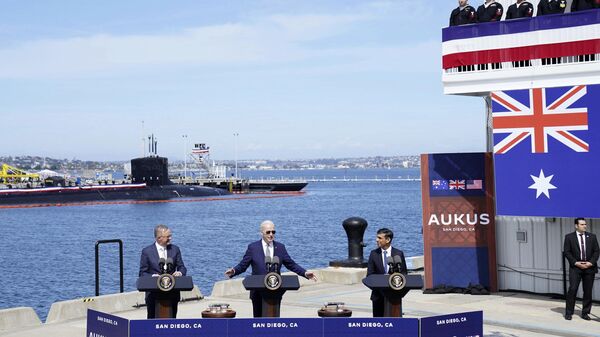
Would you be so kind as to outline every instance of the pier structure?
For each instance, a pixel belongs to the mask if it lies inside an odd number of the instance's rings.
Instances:
[[[569,322],[562,319],[563,300],[543,298],[538,296],[512,292],[503,292],[485,296],[466,296],[462,294],[424,294],[418,291],[411,291],[404,299],[404,317],[417,318],[480,310],[484,310],[484,335],[489,336],[516,336],[523,337],[562,336],[599,337],[598,322],[576,318]],[[45,323],[41,322],[31,308],[17,308],[0,310],[0,336],[9,337],[43,336],[48,337],[78,337],[86,334],[86,312],[88,308],[112,314],[128,319],[145,319],[144,296],[140,291],[59,302],[55,303]],[[327,268],[314,270],[320,281],[301,280],[300,290],[285,295],[281,309],[281,318],[315,318],[319,309],[327,302],[344,302],[346,307],[352,311],[352,317],[371,317],[370,290],[361,283],[366,274],[366,269],[360,268]],[[215,283],[209,296],[203,296],[196,288],[191,292],[182,293],[183,302],[179,304],[178,319],[200,318],[203,310],[216,303],[228,303],[236,313],[238,318],[252,318],[252,304],[242,284],[242,277]],[[407,258],[413,274],[423,267],[423,257]]]

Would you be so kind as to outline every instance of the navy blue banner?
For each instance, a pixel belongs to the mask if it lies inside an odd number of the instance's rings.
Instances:
[[[600,163],[600,85],[580,85],[575,86],[552,88],[538,88],[497,92],[492,93],[492,104],[494,135],[494,160],[496,180],[497,215],[561,217],[600,217],[600,208],[597,207],[596,194],[600,189],[600,182],[595,171]]]
[[[563,28],[575,27],[600,23],[600,11],[590,10],[570,13],[561,15],[552,15],[493,22],[456,26],[443,28],[442,33],[442,42],[447,41],[479,37],[510,34],[514,34],[527,32]]]
[[[432,337],[483,337],[483,311],[476,311],[472,312],[469,312],[423,318],[421,320],[421,336]]]
[[[259,319],[234,319],[229,321],[229,337],[236,337],[308,337],[321,336],[323,329],[323,319],[305,318],[261,318]]]
[[[419,337],[419,320],[415,318],[328,318],[323,320],[323,337],[338,337],[342,336],[347,337]]]
[[[445,196],[485,196],[485,188],[487,184],[484,177],[485,171],[485,153],[457,153],[453,154],[429,154],[429,169],[430,197]]]
[[[88,308],[87,317],[86,337],[91,337],[99,336],[108,337],[128,337],[129,327],[129,320],[120,317],[89,309]]]
[[[130,337],[150,337],[154,336],[185,337],[190,337],[194,336],[203,337],[227,337],[228,319],[157,319],[153,320],[132,320],[130,323]]]

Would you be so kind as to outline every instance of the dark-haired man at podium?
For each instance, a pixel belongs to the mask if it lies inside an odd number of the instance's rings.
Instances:
[[[265,263],[265,256],[278,257],[283,265],[289,270],[308,279],[317,280],[316,274],[306,270],[296,263],[289,255],[284,244],[273,240],[276,232],[274,223],[268,219],[260,224],[260,228],[261,240],[249,244],[245,253],[241,261],[234,267],[227,270],[224,274],[230,278],[245,272],[249,266],[252,266],[252,275],[264,275],[268,273]],[[252,301],[254,317],[263,317],[262,312],[262,297],[258,291],[250,291],[250,297]]]
[[[176,277],[186,275],[187,270],[184,264],[180,250],[176,245],[171,244],[172,236],[171,230],[165,225],[160,224],[155,227],[154,232],[155,242],[142,250],[140,262],[139,277],[144,276],[157,276],[164,273],[159,267],[159,261],[161,258],[165,260],[172,259],[173,263],[174,271],[172,275]],[[154,294],[150,292],[146,292],[145,299],[147,307],[147,318],[152,319],[156,317],[155,310],[155,298]],[[178,303],[180,299],[180,292],[173,292],[171,303],[173,310],[173,318],[176,318]]]
[[[378,248],[371,251],[368,262],[367,275],[368,276],[372,274],[389,274],[389,266],[387,263],[387,258],[390,257],[399,256],[401,259],[400,273],[407,275],[407,270],[406,263],[403,251],[392,247],[391,243],[393,239],[393,232],[387,228],[382,228],[377,231],[376,238],[376,243]],[[384,296],[380,292],[373,290],[370,298],[372,302],[373,317],[384,317]]]

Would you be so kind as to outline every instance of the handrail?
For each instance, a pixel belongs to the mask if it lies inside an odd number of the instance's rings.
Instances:
[[[95,296],[99,296],[100,291],[99,290],[99,245],[106,243],[119,243],[119,256],[120,278],[120,293],[124,292],[123,266],[123,244],[122,240],[118,239],[110,239],[108,240],[100,240],[96,241],[95,246]]]

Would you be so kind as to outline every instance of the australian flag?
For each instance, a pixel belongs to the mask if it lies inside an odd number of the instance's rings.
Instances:
[[[600,188],[600,181],[596,172],[600,166],[600,98],[600,85],[579,85],[570,87],[542,88],[497,92],[491,93],[492,105],[497,214],[502,215],[559,217],[600,217],[600,207],[597,207],[595,195]]]

